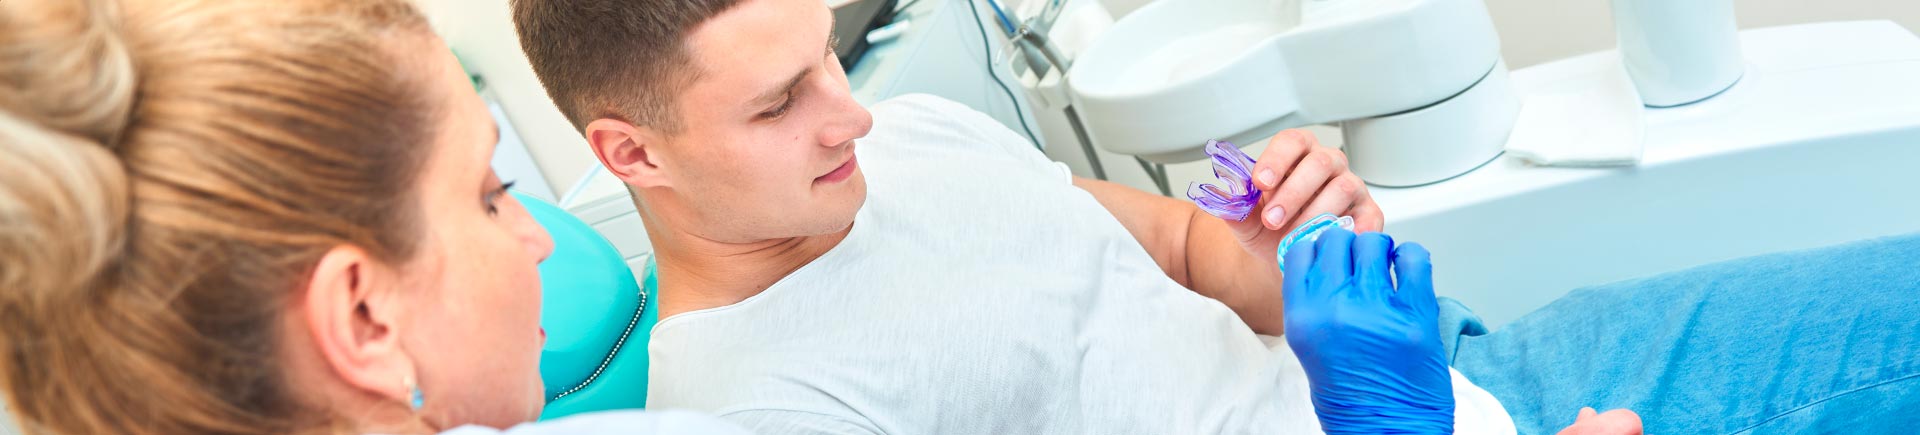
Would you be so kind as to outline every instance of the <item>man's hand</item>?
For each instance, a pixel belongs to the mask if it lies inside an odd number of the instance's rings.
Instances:
[[[1310,132],[1296,129],[1283,131],[1269,139],[1269,145],[1256,160],[1252,173],[1255,188],[1261,191],[1261,201],[1244,222],[1228,222],[1241,246],[1259,260],[1257,264],[1276,265],[1275,249],[1286,234],[1307,220],[1322,213],[1353,217],[1358,232],[1381,231],[1384,223],[1383,214],[1368,192],[1363,181],[1349,170],[1345,154],[1338,149],[1322,146]]]
[[[1642,421],[1637,414],[1625,409],[1617,409],[1598,414],[1593,408],[1581,408],[1575,424],[1561,431],[1557,435],[1642,435],[1643,431]]]
[[[1438,331],[1436,297],[1433,290],[1429,252],[1413,242],[1396,248],[1391,238],[1378,232],[1359,235],[1334,227],[1309,246],[1296,245],[1287,253],[1283,291],[1286,339],[1306,372],[1316,415],[1327,435],[1385,433],[1452,434],[1455,405],[1449,373]]]

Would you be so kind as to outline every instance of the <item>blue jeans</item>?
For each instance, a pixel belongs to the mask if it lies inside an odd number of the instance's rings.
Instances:
[[[1649,434],[1760,434],[1787,433],[1920,434],[1920,234],[1805,251],[1750,258],[1649,278],[1578,290],[1495,332],[1473,337],[1474,320],[1456,304],[1442,303],[1443,324],[1452,318],[1455,331],[1468,330],[1449,346],[1456,368],[1502,401],[1522,434],[1551,434],[1573,423],[1579,407],[1625,408],[1640,414]]]

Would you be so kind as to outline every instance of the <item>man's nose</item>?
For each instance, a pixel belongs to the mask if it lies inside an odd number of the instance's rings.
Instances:
[[[871,130],[873,122],[871,114],[847,93],[843,93],[834,97],[833,106],[829,108],[832,118],[820,132],[819,143],[824,146],[833,147],[845,144],[852,140],[866,136]]]

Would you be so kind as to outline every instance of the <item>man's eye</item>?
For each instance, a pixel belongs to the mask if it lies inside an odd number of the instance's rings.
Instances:
[[[792,107],[793,101],[790,97],[775,108],[761,114],[762,118],[771,119],[778,118],[784,115]]]

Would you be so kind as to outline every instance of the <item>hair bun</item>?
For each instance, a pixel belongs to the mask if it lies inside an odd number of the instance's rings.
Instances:
[[[0,253],[0,305],[0,309],[17,302],[32,301],[40,302],[91,284],[121,252],[129,208],[126,175],[117,158],[106,148],[84,145],[78,137],[45,129],[0,111],[0,155],[9,156],[0,160]]]
[[[120,30],[118,10],[114,2],[107,0],[0,0],[0,77],[6,80],[0,87],[0,107],[32,123],[114,148],[129,124],[138,81],[132,56]]]
[[[132,59],[117,29],[117,13],[106,0],[0,0],[0,103],[0,156],[0,209],[0,287],[0,305],[41,302],[94,281],[121,250],[129,208],[126,173],[113,148],[130,122],[136,82]]]

